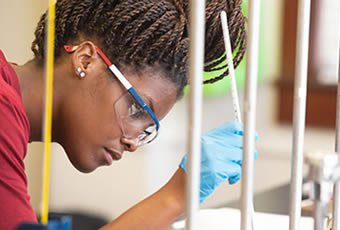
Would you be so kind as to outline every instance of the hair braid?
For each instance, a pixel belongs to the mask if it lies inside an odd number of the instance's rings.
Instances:
[[[156,25],[162,23],[162,18],[167,17],[165,18],[169,18],[170,13],[163,10],[163,12],[159,10],[161,9],[155,5],[149,9],[145,14],[144,18],[138,23],[141,25],[139,31],[142,28],[146,30],[139,32],[141,33],[135,33],[139,35],[137,35],[134,42],[136,46],[136,48],[128,50],[128,54],[132,50],[134,51],[129,54],[130,55],[132,59],[136,53],[141,49],[147,48],[142,45],[148,45],[148,40],[152,40],[155,32],[158,30],[154,31],[159,27],[152,26],[151,22],[155,20]],[[163,29],[162,27],[159,31],[158,37],[159,36],[161,36],[163,32],[169,31],[172,29],[167,26]],[[154,12],[157,11],[157,13]]]
[[[189,20],[189,0],[85,0],[81,1],[75,0],[58,0],[56,4],[56,15],[55,58],[60,57],[63,50],[63,46],[67,44],[76,44],[85,39],[92,39],[116,65],[123,65],[141,72],[145,66],[160,68],[166,78],[177,86],[178,97],[182,94],[184,86],[188,83],[187,74],[187,69],[189,42],[188,34]],[[225,60],[224,42],[219,13],[223,10],[227,12],[231,43],[234,54],[234,62],[235,68],[240,63],[244,55],[246,44],[246,37],[245,26],[246,20],[241,11],[241,0],[206,0],[206,16],[205,63],[204,67],[205,71],[216,71],[227,67],[227,65],[220,66]],[[47,13],[41,16],[35,32],[35,38],[31,48],[37,60],[42,63],[45,54],[44,39],[46,25],[45,21]],[[203,83],[213,83],[225,77],[228,73],[228,67],[223,73],[215,78],[207,80]]]
[[[162,48],[163,47],[164,48],[162,52],[161,52],[159,56],[162,58],[164,58],[164,54],[167,53],[168,53],[171,55],[173,55],[174,50],[170,50],[166,49],[167,45],[171,47],[176,43],[180,41],[180,35],[177,31],[181,28],[177,28],[179,27],[178,24],[169,24],[165,27],[170,28],[164,32],[167,32],[161,36],[154,44],[153,47],[148,54],[146,55],[151,56],[151,52],[154,52],[159,49],[160,51]],[[166,18],[162,19],[162,25],[166,19]],[[178,15],[174,14],[173,17],[175,17]]]

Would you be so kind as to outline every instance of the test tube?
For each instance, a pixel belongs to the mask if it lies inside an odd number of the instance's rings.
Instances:
[[[339,148],[340,142],[340,129],[339,125],[340,119],[340,16],[339,18],[339,25],[338,46],[339,54],[338,59],[339,63],[338,68],[338,80],[337,97],[336,118],[336,126],[335,145],[335,152],[340,156]],[[338,182],[337,182],[334,187],[333,198],[333,215],[332,222],[333,220],[332,226],[332,230],[340,230],[340,224],[339,220],[340,216],[340,183]]]
[[[228,20],[227,15],[225,11],[222,11],[220,15],[223,33],[225,48],[226,56],[228,65],[229,73],[230,84],[231,90],[232,100],[234,115],[234,119],[239,122],[242,123],[241,115],[238,97],[235,72],[234,67],[233,61],[232,50],[228,25]]]
[[[305,121],[306,105],[307,83],[308,56],[309,40],[310,16],[310,10],[311,0],[299,0],[298,5],[298,13],[296,57],[294,91],[293,129],[292,163],[290,187],[289,228],[291,230],[296,230],[300,229],[301,206],[302,190],[303,164],[303,153],[304,137]]]
[[[251,223],[253,196],[253,172],[254,164],[255,136],[256,101],[257,82],[258,64],[259,29],[260,11],[260,0],[249,0],[248,14],[249,30],[248,38],[247,63],[245,85],[244,108],[243,110],[244,114],[244,138],[243,149],[244,147],[242,174],[241,201],[241,230],[251,230],[252,226]]]
[[[200,176],[200,163],[201,147],[200,140],[202,116],[202,89],[203,75],[204,59],[205,15],[205,0],[191,0],[190,22],[189,33],[190,40],[189,57],[189,78],[191,82],[189,110],[189,128],[188,162],[188,177],[186,187],[186,230],[193,230],[197,229],[196,222],[197,224],[197,212],[199,208],[199,198]]]

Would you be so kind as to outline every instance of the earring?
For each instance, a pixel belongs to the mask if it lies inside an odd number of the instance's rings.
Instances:
[[[82,71],[80,67],[79,68],[78,66],[77,71],[82,79],[83,78],[85,77],[85,73],[83,72]]]

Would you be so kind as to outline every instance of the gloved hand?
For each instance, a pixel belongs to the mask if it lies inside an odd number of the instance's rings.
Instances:
[[[222,126],[214,129],[207,133],[201,136],[201,166],[200,181],[201,179],[200,188],[200,202],[202,203],[208,196],[212,194],[217,187],[228,178],[230,185],[235,183],[241,178],[241,173],[243,146],[243,125],[238,122],[228,122]],[[179,166],[184,169],[187,174],[187,155],[185,155],[182,160]],[[256,160],[257,157],[257,152],[255,150],[254,156]]]

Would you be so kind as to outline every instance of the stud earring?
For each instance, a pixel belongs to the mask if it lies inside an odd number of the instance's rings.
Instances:
[[[83,72],[82,71],[80,67],[79,68],[78,66],[77,71],[82,79],[83,78],[85,77],[85,73]]]

